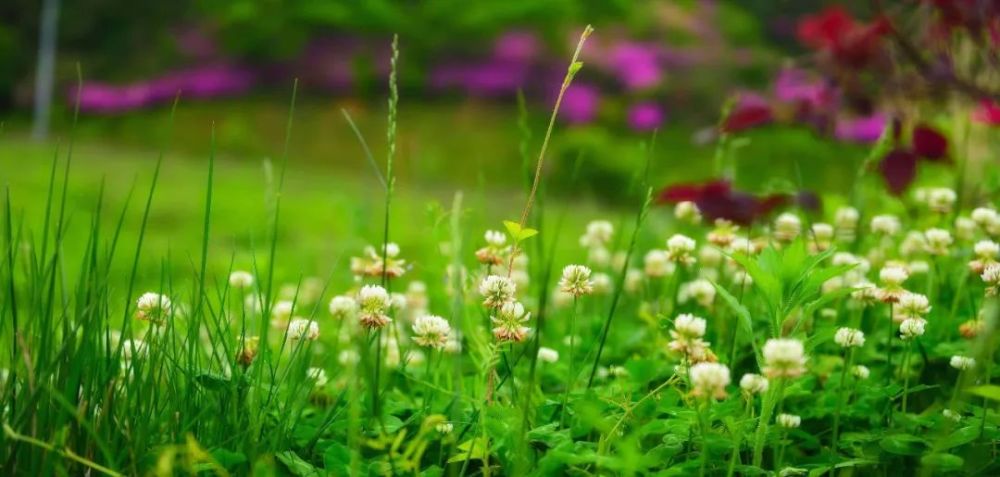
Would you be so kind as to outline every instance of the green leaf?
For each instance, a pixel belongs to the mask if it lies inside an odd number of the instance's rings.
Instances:
[[[331,442],[329,446],[323,451],[323,459],[325,470],[336,475],[346,475],[350,465],[351,459],[351,450],[346,446],[337,442]]]
[[[204,373],[195,377],[195,381],[205,389],[213,391],[218,391],[226,389],[230,385],[231,381],[227,378],[220,375],[209,373]]]
[[[947,453],[933,453],[923,456],[921,459],[921,463],[926,466],[939,470],[955,471],[961,469],[964,464],[964,459],[956,455]]]
[[[880,447],[885,451],[893,454],[902,455],[920,455],[926,447],[926,443],[921,439],[916,436],[908,434],[898,434],[885,437],[879,443]]]
[[[293,451],[283,451],[275,455],[278,461],[285,465],[291,474],[302,477],[307,477],[322,476],[321,471],[311,464],[300,457]]]
[[[215,448],[210,453],[213,459],[219,463],[220,465],[228,470],[232,470],[236,466],[246,463],[248,460],[246,456],[242,453],[223,448]]]
[[[485,460],[486,454],[486,441],[482,436],[465,441],[457,446],[457,451],[448,461],[448,463],[463,462],[466,460]]]
[[[980,430],[978,426],[967,426],[956,430],[949,435],[941,444],[940,449],[949,449],[970,443],[980,437]]]
[[[519,222],[509,221],[505,220],[503,222],[510,236],[516,240],[520,236],[522,228]]]
[[[759,354],[757,348],[753,330],[752,316],[748,309],[740,303],[738,299],[731,294],[727,289],[715,282],[711,282],[723,300],[734,312],[738,317],[742,333],[748,338],[754,351],[755,358],[758,358]]]
[[[1000,401],[1000,386],[996,385],[981,385],[968,388],[965,392],[972,394],[994,401]]]

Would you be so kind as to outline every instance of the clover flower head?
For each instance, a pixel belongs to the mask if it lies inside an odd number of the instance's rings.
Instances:
[[[958,370],[967,370],[973,368],[977,361],[973,358],[962,356],[955,355],[951,357],[950,362],[950,366]]]
[[[693,389],[692,394],[698,397],[721,399],[726,398],[726,386],[730,384],[730,370],[724,365],[717,363],[703,362],[692,365],[689,370],[689,377]]]
[[[800,416],[784,413],[777,415],[776,420],[779,426],[788,429],[798,428],[801,424],[801,418]]]
[[[416,318],[412,327],[414,335],[413,341],[419,345],[439,349],[443,349],[447,343],[451,332],[451,327],[447,320],[439,316],[433,315],[423,315]]]
[[[376,285],[365,285],[358,293],[357,302],[359,310],[359,318],[362,325],[369,330],[374,329],[380,329],[392,321],[390,317],[386,314],[392,305],[392,300],[389,294],[383,287]]]
[[[805,373],[806,358],[802,342],[796,339],[786,338],[768,339],[763,349],[764,365],[763,371],[768,378],[796,378]]]
[[[910,318],[921,318],[926,315],[931,311],[929,300],[925,295],[917,293],[905,292],[899,299],[894,311],[899,314],[899,317],[903,319]]]
[[[1000,263],[994,263],[987,266],[986,267],[980,276],[983,281],[987,286],[986,292],[987,296],[997,296],[1000,291]]]
[[[701,278],[682,284],[678,292],[678,302],[685,303],[692,300],[696,302],[700,305],[709,309],[712,305],[716,296],[716,290],[710,281],[703,278]]]
[[[960,421],[962,417],[961,414],[951,409],[945,409],[942,411],[942,415],[946,418],[956,423]]]
[[[904,340],[911,340],[921,336],[925,333],[926,320],[919,318],[906,318],[900,325],[900,337]]]
[[[290,339],[297,340],[306,339],[304,340],[313,341],[319,338],[319,326],[315,321],[301,318],[291,320],[288,326],[288,335]]]
[[[496,310],[495,316],[491,317],[491,322],[495,325],[492,331],[496,339],[501,342],[519,342],[524,341],[530,332],[530,328],[523,326],[530,319],[530,313],[526,313],[522,304],[514,301],[510,301],[505,303]]]
[[[723,219],[716,219],[714,223],[714,229],[708,233],[707,240],[711,243],[721,248],[729,247],[737,238],[736,233],[740,228],[729,220]],[[753,251],[748,247],[744,247],[735,251],[738,251],[749,254]]]
[[[484,298],[483,305],[489,308],[499,308],[508,303],[513,301],[516,290],[516,286],[510,278],[498,275],[489,275],[482,280],[479,287],[479,292]]]
[[[254,282],[254,276],[250,272],[239,270],[230,272],[229,283],[231,287],[238,289],[243,289],[251,287]]]
[[[689,265],[696,261],[692,254],[696,247],[696,241],[682,234],[675,234],[667,240],[666,247],[668,259],[673,262]]]
[[[654,249],[647,252],[644,258],[644,271],[647,276],[655,278],[665,277],[674,273],[676,267],[670,260],[667,252],[663,250]]]
[[[692,224],[696,224],[700,223],[702,216],[699,208],[694,202],[688,201],[681,201],[676,204],[674,208],[674,215],[677,220]]]
[[[686,313],[677,316],[674,322],[674,329],[670,334],[676,338],[699,338],[703,337],[706,331],[707,323],[705,319]]]
[[[559,285],[561,291],[572,294],[573,296],[578,297],[591,294],[593,291],[593,283],[591,279],[591,269],[582,265],[567,265],[563,270]]]
[[[537,356],[539,361],[550,363],[554,363],[558,361],[559,357],[559,352],[551,348],[545,347],[539,347]]]
[[[870,224],[871,232],[877,235],[890,236],[896,235],[899,231],[901,227],[900,221],[896,216],[890,215],[878,215],[873,217]]]
[[[137,308],[136,317],[141,320],[145,320],[155,324],[161,324],[170,315],[172,304],[170,300],[167,296],[152,292],[146,292],[139,297],[136,304]]]
[[[765,393],[769,387],[769,382],[767,378],[761,375],[752,373],[748,373],[743,375],[740,381],[740,386],[743,391],[749,395]]]
[[[860,330],[846,327],[843,327],[838,329],[835,335],[834,340],[838,345],[844,348],[856,347],[860,347],[864,345],[865,341],[864,333]]]
[[[329,304],[329,311],[332,316],[339,319],[348,319],[354,316],[358,310],[358,305],[354,298],[349,296],[341,295],[332,298]]]
[[[307,378],[313,381],[316,387],[321,388],[325,386],[329,381],[328,375],[324,369],[316,367],[310,367],[306,373]]]
[[[851,368],[851,374],[857,378],[863,380],[869,379],[870,373],[869,368],[863,365],[856,365]]]
[[[610,221],[603,220],[597,220],[589,222],[584,235],[579,238],[580,245],[586,248],[602,247],[606,247],[610,242],[614,232],[614,228]]]
[[[775,219],[774,226],[774,235],[776,239],[782,242],[790,242],[796,238],[801,232],[801,219],[797,216],[791,213],[783,213]]]
[[[923,233],[927,243],[926,248],[927,252],[933,255],[944,255],[948,254],[948,248],[954,242],[950,232],[944,229],[936,228],[930,228]]]

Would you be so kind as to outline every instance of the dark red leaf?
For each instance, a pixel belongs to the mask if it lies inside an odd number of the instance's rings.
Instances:
[[[916,175],[916,166],[918,157],[915,153],[907,149],[895,149],[887,154],[879,164],[879,168],[891,193],[897,196],[902,194],[914,180]]]
[[[723,132],[738,132],[769,123],[773,120],[773,115],[771,107],[767,105],[754,104],[738,106],[731,112],[722,125]]]
[[[920,157],[932,160],[938,160],[943,158],[947,155],[948,141],[944,135],[926,125],[919,125],[913,128],[912,137],[912,143],[914,152]]]

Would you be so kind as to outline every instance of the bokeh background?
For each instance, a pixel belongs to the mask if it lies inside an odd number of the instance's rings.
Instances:
[[[141,206],[161,145],[167,150],[150,221],[152,255],[181,256],[170,266],[189,267],[185,256],[199,243],[207,161],[213,149],[218,159],[213,243],[224,250],[249,248],[262,241],[268,222],[267,190],[277,184],[293,81],[300,81],[282,196],[281,240],[320,269],[378,236],[381,202],[375,177],[343,112],[349,113],[381,162],[385,156],[386,100],[392,34],[400,36],[398,165],[397,240],[414,244],[440,221],[457,191],[463,191],[466,206],[480,209],[483,229],[520,211],[526,174],[521,157],[536,153],[555,95],[583,25],[592,24],[596,31],[582,54],[585,66],[567,93],[545,172],[546,194],[557,207],[571,208],[570,223],[635,210],[634,176],[649,161],[649,181],[657,187],[716,179],[719,132],[740,133],[728,146],[738,158],[728,175],[736,187],[754,194],[812,191],[836,201],[851,194],[872,145],[903,108],[863,90],[886,79],[869,74],[861,85],[843,85],[816,54],[828,49],[838,61],[842,39],[875,32],[870,2],[827,2],[816,0],[537,1],[533,0],[422,1],[270,0],[146,1],[104,0],[8,0],[0,3],[0,177],[30,226],[49,186],[53,158],[73,153],[68,202],[82,222],[103,193],[103,215],[126,214],[130,224],[141,219]],[[891,65],[894,57],[873,55],[866,43],[848,51],[851,66]],[[35,107],[51,76],[51,107]],[[180,96],[174,127],[169,129],[170,104]],[[905,2],[919,12],[936,2]],[[73,135],[73,109],[79,103],[79,118]]]

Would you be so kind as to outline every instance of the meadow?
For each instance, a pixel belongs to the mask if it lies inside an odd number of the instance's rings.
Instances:
[[[805,131],[736,131],[724,126],[738,113],[725,109],[712,147],[697,148],[684,130],[614,138],[614,160],[589,159],[567,145],[580,130],[562,131],[558,99],[549,117],[508,110],[470,119],[433,104],[410,114],[397,89],[394,49],[385,109],[331,108],[293,90],[281,120],[246,103],[234,103],[233,116],[216,123],[182,102],[136,119],[74,122],[60,142],[34,143],[14,135],[0,137],[4,190],[0,268],[0,366],[0,468],[6,475],[891,475],[996,475],[1000,388],[993,383],[1000,285],[1000,219],[988,167],[977,185],[963,175],[983,165],[922,165],[911,193],[892,196],[873,165],[894,146],[888,132],[868,148],[828,144]],[[327,134],[332,152],[298,152],[296,137]],[[133,143],[104,144],[92,132],[118,126]],[[584,65],[574,55],[563,80],[560,99]],[[302,115],[320,116],[304,132],[296,128]]]

